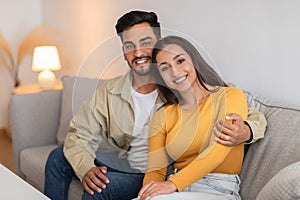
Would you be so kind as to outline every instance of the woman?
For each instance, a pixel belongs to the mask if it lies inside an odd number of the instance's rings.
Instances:
[[[175,36],[170,36],[158,41],[152,55],[156,77],[159,84],[159,95],[167,101],[166,106],[154,114],[149,135],[149,149],[148,168],[144,178],[143,187],[139,193],[139,199],[241,199],[238,193],[240,181],[238,175],[241,169],[243,157],[243,144],[232,147],[224,146],[215,142],[213,131],[216,122],[221,119],[225,120],[225,115],[231,113],[238,113],[245,119],[247,115],[247,105],[246,98],[241,90],[226,85],[214,70],[208,65],[194,46],[185,39]],[[166,178],[167,165],[171,162],[175,170],[173,174]]]

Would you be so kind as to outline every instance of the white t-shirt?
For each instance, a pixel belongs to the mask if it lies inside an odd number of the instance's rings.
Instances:
[[[147,94],[142,94],[137,92],[132,88],[131,90],[133,101],[134,110],[135,116],[134,115],[135,121],[132,137],[131,147],[128,153],[128,160],[130,165],[133,169],[137,169],[144,173],[145,173],[147,165],[148,155],[148,139],[149,129],[151,121],[154,111],[154,107],[158,94],[157,90]]]

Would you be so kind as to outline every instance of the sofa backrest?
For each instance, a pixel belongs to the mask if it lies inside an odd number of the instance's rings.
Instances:
[[[62,79],[63,87],[61,105],[61,111],[57,136],[57,140],[59,144],[63,144],[65,138],[68,131],[70,121],[72,118],[74,113],[76,113],[83,102],[85,100],[91,95],[92,95],[98,86],[101,82],[101,80],[97,79],[93,79],[81,77],[76,77],[64,76]]]
[[[246,92],[249,106],[254,106],[265,115],[267,122],[267,127],[264,138],[253,144],[251,144],[244,161],[242,171],[240,175],[241,179],[241,193],[242,199],[249,200],[255,199],[259,192],[269,180],[283,168],[290,164],[300,160],[300,107],[273,102],[264,98],[256,97],[249,93]]]

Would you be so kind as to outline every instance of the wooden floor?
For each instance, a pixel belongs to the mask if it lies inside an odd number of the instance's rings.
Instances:
[[[6,131],[1,129],[0,132],[0,163],[12,171],[14,171],[14,165],[13,154],[12,143],[11,139],[6,132]]]

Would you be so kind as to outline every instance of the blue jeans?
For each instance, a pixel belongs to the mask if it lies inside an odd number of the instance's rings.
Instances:
[[[73,177],[74,177],[79,180],[76,176],[71,166],[68,162],[64,156],[63,151],[63,146],[58,147],[52,151],[48,157],[45,168],[45,172],[44,193],[45,195],[54,200],[67,200],[68,193],[69,187]]]
[[[102,160],[109,160],[115,163],[120,162],[120,166],[126,166],[128,161],[123,159],[116,159],[117,157],[113,155],[111,156],[107,153],[102,154],[98,152],[97,155],[97,160],[95,160],[95,166],[107,166],[107,173],[106,175],[110,182],[104,190],[100,193],[95,192],[94,195],[90,195],[84,191],[82,199],[86,200],[91,199],[108,200],[121,199],[131,199],[136,197],[142,185],[144,174],[142,173],[132,173],[116,170],[112,168],[107,165],[109,163],[103,164],[101,161],[101,155],[111,158]],[[45,169],[45,185],[44,191],[45,195],[54,200],[58,200],[62,199],[67,200],[68,196],[69,187],[71,182],[74,177],[78,179],[75,174],[71,166],[68,162],[64,156],[63,151],[63,146],[60,146],[52,151],[48,157]]]
[[[138,194],[138,193],[141,188],[143,180],[144,174],[136,174],[130,173],[114,172],[107,172],[106,176],[110,181],[110,183],[108,184],[106,189],[102,190],[102,192],[100,193],[94,192],[94,195],[90,195],[85,190],[82,199],[87,200],[129,200],[135,198]]]
[[[155,200],[175,200],[179,199],[198,200],[240,200],[239,189],[240,180],[238,176],[239,175],[229,174],[214,173],[210,173],[204,177],[196,182],[187,187],[180,192],[175,192],[170,194],[158,195],[151,199]]]

